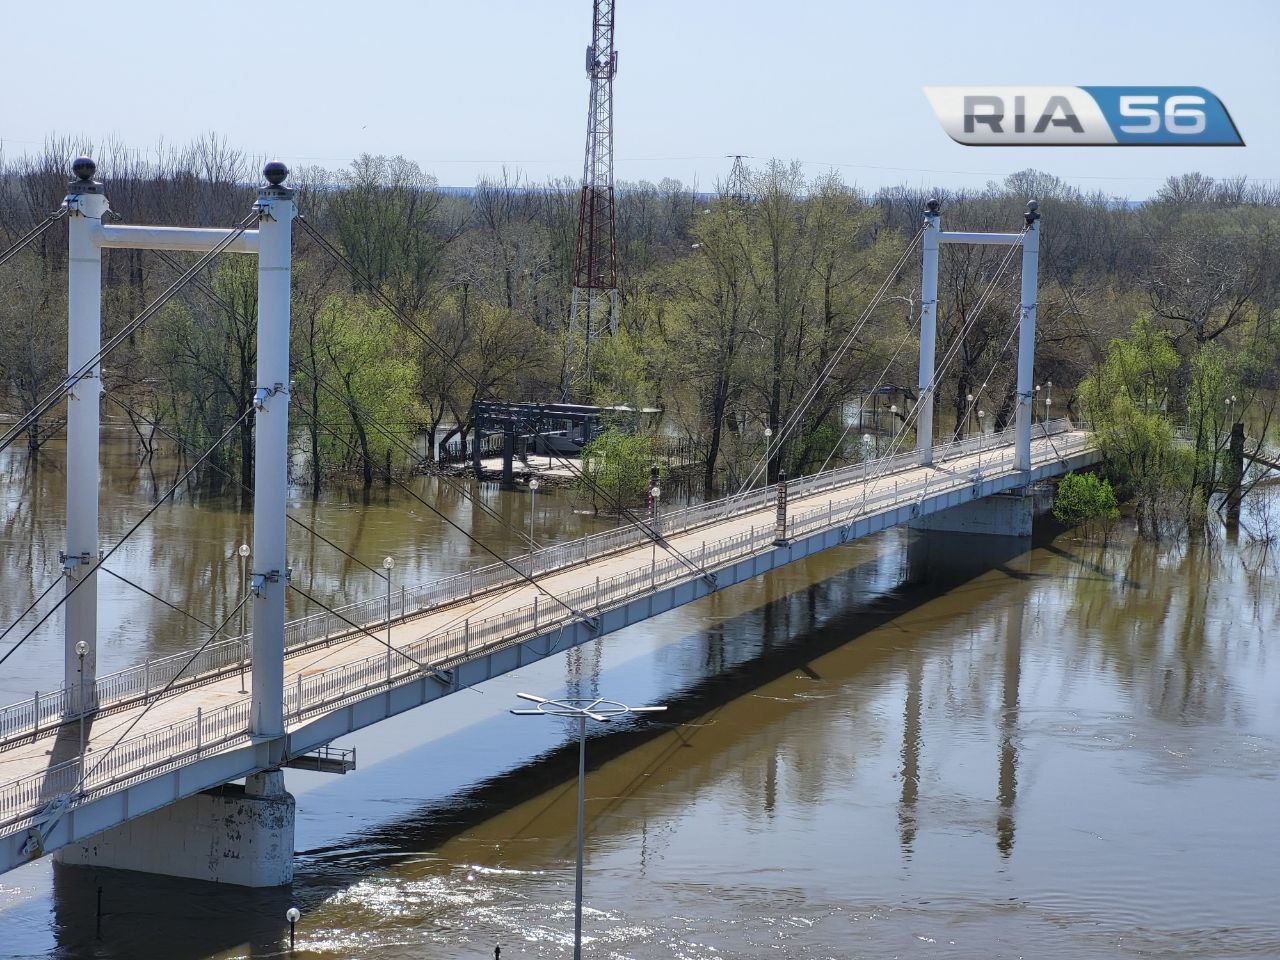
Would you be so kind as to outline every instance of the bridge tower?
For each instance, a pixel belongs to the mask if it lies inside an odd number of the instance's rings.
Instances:
[[[614,46],[615,0],[593,0],[592,40],[586,49],[586,72],[590,85],[585,152],[574,263],[574,273],[563,389],[568,401],[575,379],[591,388],[591,344],[603,333],[617,332],[617,269],[613,155],[613,80],[617,71],[618,55]],[[576,370],[580,350],[581,368]]]
[[[936,369],[937,301],[939,247],[943,244],[956,244],[1018,246],[1022,247],[1018,353],[1016,366],[1015,467],[1023,471],[1031,470],[1031,445],[1035,334],[1037,310],[1038,260],[1040,217],[1038,201],[1028,200],[1022,232],[1015,233],[951,232],[940,230],[940,201],[931,198],[927,203],[923,222],[920,341],[918,386],[917,457],[920,464],[930,464],[933,457],[933,418],[938,376]]]
[[[94,179],[96,163],[83,155],[72,163],[73,179],[64,202],[68,216],[68,373],[66,475],[66,535],[62,564],[67,595],[64,625],[64,698],[66,716],[80,716],[96,707],[97,601],[96,567],[99,561],[99,455],[101,396],[101,297],[102,253],[95,236],[109,208],[103,185]]]

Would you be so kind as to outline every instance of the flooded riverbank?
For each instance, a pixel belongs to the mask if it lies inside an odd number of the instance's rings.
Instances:
[[[288,772],[298,803],[298,880],[290,891],[241,891],[105,871],[55,870],[44,860],[0,880],[0,957],[287,957],[286,907],[302,909],[297,957],[454,958],[568,957],[572,925],[574,752],[570,731],[550,721],[509,716],[517,693],[598,692],[632,702],[668,702],[670,715],[594,736],[589,746],[587,887],[589,955],[608,958],[1093,957],[1268,957],[1280,954],[1280,844],[1272,825],[1280,775],[1280,666],[1267,648],[1280,627],[1276,558],[1252,545],[1141,543],[1121,528],[1106,542],[1043,528],[1037,545],[891,533],[810,559],[356,735],[361,769],[343,778]],[[342,505],[336,496],[316,507],[316,519],[375,559],[389,549],[422,551],[424,568],[462,562],[467,549],[429,518],[406,524],[402,503]],[[172,527],[196,530],[216,557],[239,514],[192,502]],[[519,520],[528,496],[488,494]],[[559,512],[537,518],[551,532],[579,522]]]

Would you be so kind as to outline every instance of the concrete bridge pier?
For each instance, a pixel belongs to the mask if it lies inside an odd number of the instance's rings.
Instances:
[[[295,800],[286,790],[282,770],[271,770],[248,777],[244,786],[233,783],[191,796],[56,851],[55,858],[62,864],[113,868],[248,887],[277,887],[292,883],[294,872]]]
[[[969,502],[909,521],[910,529],[921,531],[1026,538],[1031,536],[1034,517],[1038,509],[1039,497],[1023,488]]]

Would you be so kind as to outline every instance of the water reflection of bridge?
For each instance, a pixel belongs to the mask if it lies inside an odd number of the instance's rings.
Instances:
[[[661,520],[662,553],[640,530],[625,528],[540,550],[532,558],[532,583],[498,565],[395,594],[391,602],[390,646],[364,624],[384,623],[385,609],[375,599],[289,625],[284,709],[289,730],[283,741],[264,741],[249,735],[251,698],[239,694],[242,643],[210,644],[197,667],[157,703],[150,703],[185,658],[154,662],[96,680],[102,712],[91,725],[83,791],[74,724],[57,725],[61,705],[28,701],[0,711],[0,734],[12,779],[0,786],[4,868],[24,863],[34,852],[55,849],[211,787],[277,766],[357,729],[756,576],[768,570],[892,526],[935,516],[1094,461],[1089,435],[1061,422],[1047,427],[1033,442],[1031,471],[1013,469],[1013,432],[937,447],[931,465],[919,465],[917,454],[829,471],[789,485],[785,519],[779,528],[776,488],[676,511]],[[145,711],[132,737],[113,747],[116,731]]]

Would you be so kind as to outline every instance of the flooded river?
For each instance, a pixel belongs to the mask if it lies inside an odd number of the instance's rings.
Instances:
[[[602,694],[631,703],[667,703],[668,714],[594,734],[588,745],[587,957],[622,958],[1226,958],[1280,955],[1280,658],[1269,649],[1280,635],[1280,566],[1274,552],[1226,539],[1192,546],[1146,544],[1118,527],[1107,541],[1041,525],[1035,544],[889,533],[810,559],[355,735],[360,770],[343,778],[288,771],[298,803],[298,881],[287,891],[249,891],[39,862],[0,878],[0,957],[217,958],[289,956],[285,909],[301,909],[296,957],[410,959],[571,956],[576,745],[562,721],[510,716],[517,692]],[[185,496],[135,548],[122,551],[116,571],[212,622],[239,599],[235,552],[249,521],[227,497]],[[329,491],[318,505],[300,498],[297,513],[372,567],[390,553],[409,583],[464,569],[473,550],[419,502],[378,488],[370,500]],[[3,468],[2,620],[7,624],[51,574],[61,537],[61,472],[54,458],[36,471]],[[102,584],[103,672],[202,640],[201,627],[120,582]],[[529,520],[529,494],[470,488],[508,520],[511,530],[425,478],[416,489],[451,518],[515,552]],[[296,570],[325,598],[352,599],[377,591],[371,573],[292,529]],[[147,506],[151,480],[122,445],[112,448],[104,485],[106,525],[117,535]],[[34,677],[56,677],[61,641],[51,621],[0,670],[0,690],[8,700],[30,694]],[[534,520],[538,539],[575,536],[603,522],[573,514],[568,496],[542,492]]]

